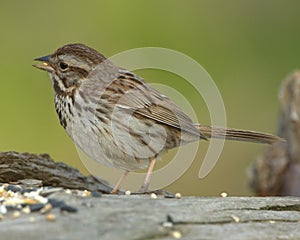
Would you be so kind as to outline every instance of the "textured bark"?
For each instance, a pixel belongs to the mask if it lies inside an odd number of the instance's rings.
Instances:
[[[295,71],[283,82],[279,92],[279,105],[280,103],[279,119],[277,135],[287,140],[284,142],[278,142],[266,148],[264,155],[255,161],[250,171],[250,184],[255,193],[259,196],[300,196],[300,106],[300,71]]]
[[[36,179],[41,180],[44,186],[53,186],[74,189],[85,189],[91,191],[99,191],[105,193],[109,193],[112,189],[107,186],[105,182],[90,176],[83,176],[78,170],[60,162],[54,162],[49,155],[45,154],[38,155],[26,153],[8,152],[0,152],[0,182],[4,183],[13,182],[17,182],[24,179]]]

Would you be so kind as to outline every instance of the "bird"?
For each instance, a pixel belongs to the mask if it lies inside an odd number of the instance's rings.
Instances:
[[[134,73],[116,65],[96,50],[81,43],[74,43],[64,45],[51,54],[33,60],[40,62],[32,66],[48,72],[53,86],[55,107],[60,123],[74,142],[83,152],[96,161],[107,166],[124,170],[123,174],[111,192],[117,193],[124,179],[129,172],[147,168],[146,177],[139,191],[143,193],[148,192],[151,176],[156,160],[161,154],[170,149],[203,139],[215,138],[271,144],[283,140],[275,135],[252,131],[221,127],[213,127],[193,122],[190,117],[186,114],[170,99],[155,89],[141,77]]]

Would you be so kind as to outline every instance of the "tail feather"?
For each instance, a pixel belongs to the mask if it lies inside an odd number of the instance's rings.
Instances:
[[[204,136],[204,138],[215,138],[231,140],[240,141],[253,142],[260,143],[271,144],[278,141],[285,141],[285,140],[277,136],[270,134],[252,131],[246,130],[242,130],[230,128],[212,127],[210,126],[200,125],[195,126],[199,129],[200,134]]]

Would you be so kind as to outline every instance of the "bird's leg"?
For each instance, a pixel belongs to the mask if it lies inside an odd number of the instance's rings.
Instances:
[[[156,160],[155,158],[151,160],[150,160],[148,168],[144,182],[140,189],[138,191],[139,193],[143,193],[148,191],[148,188],[150,183],[151,177],[153,170]]]
[[[120,178],[111,192],[112,194],[116,194],[118,191],[123,181],[127,175],[128,175],[129,171],[125,171]]]

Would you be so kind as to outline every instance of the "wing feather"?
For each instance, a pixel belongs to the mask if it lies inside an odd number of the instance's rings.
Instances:
[[[183,130],[197,136],[201,135],[191,119],[176,105],[167,97],[161,94],[149,85],[145,83],[143,79],[132,73],[123,71],[125,72],[121,75],[126,77],[117,78],[119,82],[120,80],[129,82],[132,84],[134,81],[134,87],[126,92],[122,96],[117,103],[117,107],[134,111],[134,113],[153,120],[175,128],[179,130]]]

